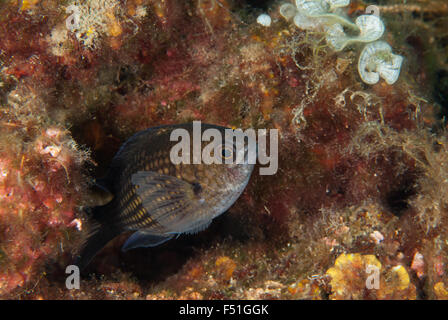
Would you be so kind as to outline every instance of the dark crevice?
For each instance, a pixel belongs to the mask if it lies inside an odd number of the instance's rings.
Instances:
[[[384,204],[391,212],[397,216],[401,216],[404,212],[410,208],[409,201],[411,197],[417,193],[416,186],[416,182],[415,177],[411,174],[404,174],[403,176],[399,177],[398,182],[391,190],[386,193],[384,200]]]

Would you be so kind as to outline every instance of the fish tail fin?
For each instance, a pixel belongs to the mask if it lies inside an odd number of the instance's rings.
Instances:
[[[81,246],[81,248],[78,253],[74,260],[73,264],[77,266],[82,271],[103,247],[120,233],[114,227],[107,224],[101,222],[98,218],[99,214],[94,212],[94,215],[91,219],[91,229],[88,233],[86,240]]]

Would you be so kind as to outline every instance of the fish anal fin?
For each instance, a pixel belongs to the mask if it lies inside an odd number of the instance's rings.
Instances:
[[[80,253],[76,256],[75,260],[72,264],[78,266],[80,270],[83,270],[95,256],[105,245],[119,234],[120,234],[120,231],[108,226],[99,224],[92,224],[95,226],[85,242],[82,246]]]
[[[126,251],[132,249],[140,247],[154,247],[159,245],[173,238],[175,235],[159,235],[153,234],[143,231],[137,231],[128,238],[122,247],[122,251]]]
[[[198,224],[189,230],[185,231],[186,234],[196,234],[204,230],[211,224],[212,220],[211,218],[210,220],[206,220],[208,221],[198,223]]]

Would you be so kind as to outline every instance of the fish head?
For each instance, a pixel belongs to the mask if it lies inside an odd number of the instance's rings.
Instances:
[[[256,144],[256,140],[251,137],[247,137],[243,139],[243,143],[239,143],[238,139],[230,139],[223,137],[222,142],[214,147],[212,154],[216,161],[210,164],[202,163],[198,165],[193,165],[195,173],[196,181],[198,181],[197,194],[204,201],[204,205],[213,207],[213,216],[217,216],[227,210],[238,198],[244,190],[248,183],[256,161],[256,155],[257,149]]]

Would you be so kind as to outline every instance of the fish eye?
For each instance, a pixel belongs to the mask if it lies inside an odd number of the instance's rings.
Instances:
[[[234,153],[232,149],[224,145],[222,146],[221,155],[222,159],[229,159],[233,157],[233,153]]]

